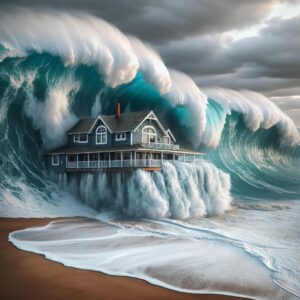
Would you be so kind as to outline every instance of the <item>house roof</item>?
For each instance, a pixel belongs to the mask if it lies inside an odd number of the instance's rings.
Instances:
[[[76,134],[85,133],[89,133],[92,128],[96,122],[99,117],[105,124],[111,132],[121,132],[134,131],[143,120],[148,116],[151,111],[140,111],[138,112],[134,112],[122,113],[118,119],[116,119],[115,115],[100,115],[96,117],[88,118],[84,118],[78,121],[76,125],[71,128],[67,133],[71,134],[78,133]]]

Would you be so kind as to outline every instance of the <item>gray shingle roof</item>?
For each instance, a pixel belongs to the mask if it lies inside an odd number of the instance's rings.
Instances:
[[[115,115],[99,115],[109,128],[111,132],[120,132],[133,131],[144,119],[151,111],[141,111],[137,112],[122,113],[120,117],[116,120]],[[84,118],[78,121],[68,132],[68,134],[81,133],[88,133],[98,117]]]

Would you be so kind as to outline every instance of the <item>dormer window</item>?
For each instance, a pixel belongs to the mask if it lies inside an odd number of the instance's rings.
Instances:
[[[115,140],[118,141],[122,141],[126,140],[126,133],[125,132],[123,133],[116,133]]]
[[[146,126],[143,128],[142,135],[142,142],[145,143],[155,143],[156,141],[156,136],[157,136],[155,128],[151,126]]]
[[[98,128],[97,126],[96,133],[96,144],[107,144],[107,130],[105,126],[99,126]]]
[[[75,134],[74,137],[74,142],[77,143],[87,143],[88,141],[88,134]]]

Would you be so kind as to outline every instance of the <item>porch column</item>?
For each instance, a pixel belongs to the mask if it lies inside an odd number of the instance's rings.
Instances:
[[[163,152],[161,152],[161,163],[163,163]]]
[[[88,158],[87,165],[89,169],[90,166],[90,162],[89,164],[90,160],[90,154],[89,153],[87,154]]]
[[[134,151],[134,165],[136,168],[136,151]]]
[[[175,153],[173,153],[173,163],[175,160]]]
[[[100,168],[100,153],[98,153],[97,162],[98,168]]]
[[[121,161],[121,167],[123,167],[123,152],[120,153]]]
[[[109,169],[111,166],[111,154],[112,153],[108,152],[109,156]]]
[[[145,154],[143,155],[145,155],[143,164],[146,166],[148,165],[147,160],[149,161],[148,157],[147,159],[147,154],[145,151]]]
[[[132,167],[132,151],[130,151],[130,167]]]

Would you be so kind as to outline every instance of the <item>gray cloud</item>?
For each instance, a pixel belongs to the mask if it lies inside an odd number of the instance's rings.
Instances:
[[[160,0],[149,0],[147,1],[135,0],[126,1],[122,0],[24,0],[1,0],[2,3],[12,3],[29,6],[32,5],[45,6],[57,8],[75,9],[88,12],[101,17],[117,26],[124,32],[133,34],[144,40],[154,43],[162,43],[171,40],[179,39],[189,36],[210,33],[219,33],[227,30],[240,29],[250,25],[259,23],[270,11],[274,3],[281,2],[293,2],[294,0],[227,0]]]
[[[145,41],[151,42],[161,55],[168,66],[182,71],[193,77],[197,84],[204,87],[219,86],[235,89],[248,89],[261,92],[268,96],[283,109],[295,118],[300,119],[300,108],[296,105],[299,101],[300,89],[300,16],[285,20],[277,19],[269,20],[257,36],[245,38],[235,41],[226,33],[231,30],[240,30],[254,25],[261,24],[262,20],[268,16],[274,4],[281,2],[300,3],[300,0],[208,0],[149,0],[145,1],[137,0],[124,1],[120,0],[0,0],[0,3],[13,4],[28,6],[44,6],[57,9],[84,11],[103,18],[120,28],[123,32],[135,35]]]
[[[300,61],[299,57],[300,49],[300,16],[285,20],[279,19],[274,19],[268,22],[265,28],[261,30],[260,35],[242,39],[234,42],[224,34],[199,36],[171,42],[158,48],[167,64],[172,66],[192,75],[198,84],[204,86],[220,85],[220,86],[238,89],[245,88],[267,93],[273,90],[293,88],[300,85]]]

